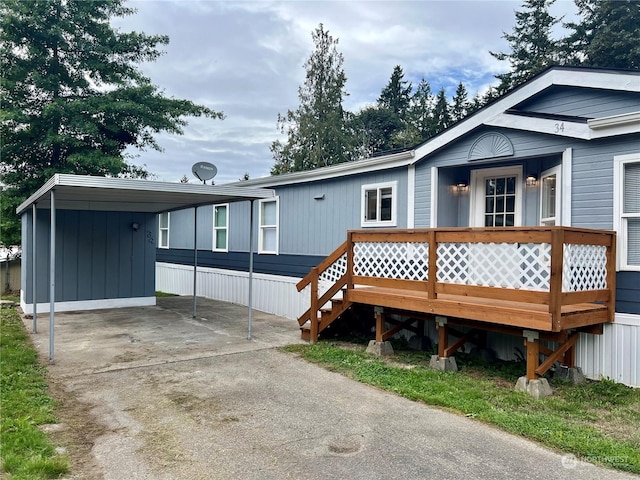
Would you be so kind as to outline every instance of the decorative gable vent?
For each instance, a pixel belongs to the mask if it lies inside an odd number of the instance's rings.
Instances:
[[[505,135],[498,133],[488,133],[481,136],[474,142],[469,151],[468,160],[472,161],[492,158],[510,156],[514,154],[513,146],[510,140]]]

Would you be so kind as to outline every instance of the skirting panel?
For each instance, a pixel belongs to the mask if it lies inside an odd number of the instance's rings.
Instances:
[[[300,279],[291,277],[254,273],[253,278],[253,307],[257,310],[292,319],[297,319],[309,306],[309,299],[308,292],[297,292],[295,285]],[[242,305],[248,305],[248,273],[239,271],[227,270],[204,267],[198,267],[197,280],[197,295],[204,297]],[[179,295],[193,295],[193,267],[182,265],[156,262],[156,290]]]
[[[123,298],[105,299],[77,301],[55,302],[55,312],[83,311],[88,310],[94,310],[116,308],[136,307],[143,306],[152,306],[156,305],[156,296],[151,297],[141,297]],[[23,311],[27,315],[33,315],[33,304],[24,302],[24,292],[21,290],[21,298],[20,305]],[[49,313],[50,307],[50,303],[37,303],[37,314]]]

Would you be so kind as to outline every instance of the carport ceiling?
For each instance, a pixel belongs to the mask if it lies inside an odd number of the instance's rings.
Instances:
[[[56,174],[16,209],[19,214],[36,203],[37,208],[50,209],[50,192],[54,189],[56,209],[110,211],[125,211],[157,213],[202,205],[207,205],[268,198],[272,198],[276,195],[272,189],[251,188],[240,186],[221,186],[174,183],[132,179],[110,178],[64,174]]]

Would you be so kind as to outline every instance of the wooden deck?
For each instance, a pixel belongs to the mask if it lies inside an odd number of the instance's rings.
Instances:
[[[472,337],[465,336],[449,346],[449,324],[471,322],[472,326],[524,336],[527,349],[527,375],[531,380],[542,374],[558,359],[573,364],[573,352],[579,330],[598,333],[602,324],[613,321],[615,306],[615,232],[561,227],[380,230],[349,231],[345,242],[297,284],[298,290],[310,288],[310,308],[298,318],[305,338],[315,342],[320,333],[354,303],[376,306],[376,340],[385,339],[411,322],[404,322],[386,331],[384,309],[404,312],[405,316],[436,319],[439,326],[439,356],[446,356],[453,353]],[[561,344],[554,352],[537,342],[542,337]],[[538,360],[540,353],[548,358],[541,364]]]

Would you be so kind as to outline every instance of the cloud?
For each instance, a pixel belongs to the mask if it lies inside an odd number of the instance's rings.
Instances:
[[[313,48],[311,33],[321,22],[339,42],[338,48],[344,55],[347,78],[345,108],[355,110],[375,101],[388,81],[395,65],[402,65],[406,79],[416,85],[424,76],[436,93],[442,86],[452,96],[459,81],[464,82],[470,95],[487,88],[496,73],[504,72],[508,67],[494,59],[488,51],[506,51],[507,45],[501,37],[504,31],[510,32],[515,22],[514,11],[520,8],[520,2],[506,1],[289,1],[135,0],[127,3],[138,9],[138,14],[113,22],[121,29],[168,35],[170,40],[166,53],[155,62],[142,65],[143,71],[169,96],[187,99],[225,112],[226,120],[190,119],[183,136],[160,134],[157,139],[165,152],[142,151],[134,163],[143,163],[162,180],[177,181],[184,175],[191,177],[191,165],[198,161],[212,161],[218,168],[217,184],[238,180],[247,171],[253,179],[268,174],[273,163],[269,147],[280,135],[276,127],[277,114],[298,107],[297,92],[305,77],[303,65]],[[561,0],[554,5],[556,15],[574,11],[573,3]]]

